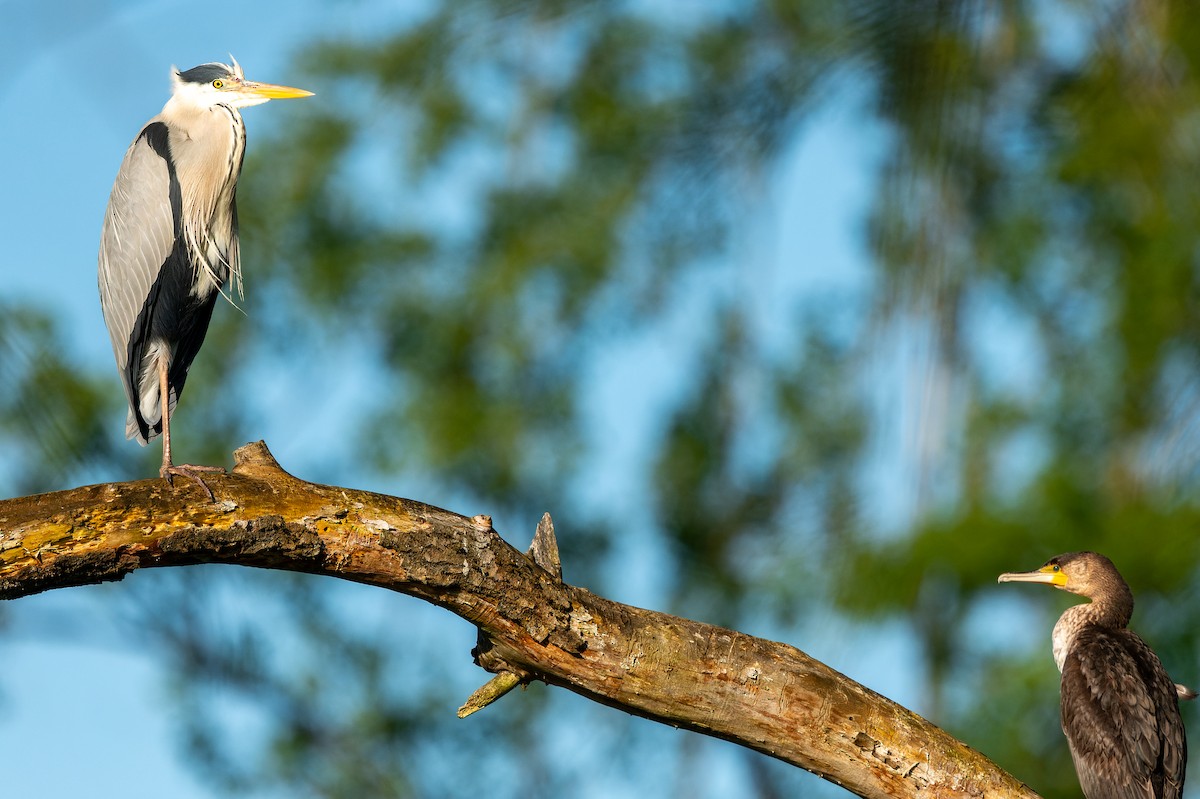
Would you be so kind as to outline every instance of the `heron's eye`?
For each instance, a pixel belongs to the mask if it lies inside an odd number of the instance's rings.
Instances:
[[[212,82],[212,86],[217,89],[221,89],[224,85],[222,79],[214,79]]]

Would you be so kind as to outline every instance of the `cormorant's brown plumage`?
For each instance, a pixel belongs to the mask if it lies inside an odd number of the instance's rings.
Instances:
[[[1083,792],[1088,799],[1180,799],[1186,768],[1186,737],[1178,706],[1178,698],[1194,699],[1196,693],[1172,682],[1158,657],[1140,637],[1126,628],[1132,614],[1134,597],[1110,559],[1091,551],[1059,555],[1034,572],[1001,574],[999,581],[1043,582],[1093,600],[1067,609],[1056,623],[1053,634],[1053,653],[1061,674],[1061,719]]]

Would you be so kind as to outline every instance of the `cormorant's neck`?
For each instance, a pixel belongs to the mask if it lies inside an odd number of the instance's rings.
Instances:
[[[1094,623],[1115,628],[1123,628],[1127,626],[1132,616],[1134,602],[1132,593],[1128,586],[1123,581],[1119,581],[1115,584],[1109,583],[1104,585],[1104,590],[1092,599],[1091,605],[1083,606],[1091,608],[1095,618]]]
[[[1054,627],[1052,638],[1054,659],[1060,672],[1077,634],[1088,625],[1103,627],[1109,629],[1121,629],[1126,627],[1131,618],[1133,607],[1132,593],[1125,586],[1124,591],[1112,591],[1096,597],[1091,602],[1070,607],[1062,615]]]

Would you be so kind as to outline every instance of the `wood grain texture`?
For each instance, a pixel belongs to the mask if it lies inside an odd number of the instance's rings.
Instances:
[[[788,645],[608,600],[560,580],[551,532],[543,530],[536,563],[500,538],[486,516],[467,517],[407,499],[304,482],[282,470],[261,442],[238,449],[233,474],[206,479],[217,499],[209,503],[198,486],[179,480],[173,489],[160,479],[92,486],[0,502],[0,599],[13,599],[55,588],[118,580],[137,568],[220,562],[328,575],[409,594],[449,610],[481,628],[475,660],[487,670],[561,686],[593,700],[660,722],[729,740],[809,770],[864,797],[1037,797],[1029,788],[933,724]]]

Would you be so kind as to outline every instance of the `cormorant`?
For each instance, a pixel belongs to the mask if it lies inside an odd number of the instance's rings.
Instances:
[[[1054,659],[1061,673],[1061,722],[1086,799],[1180,799],[1186,770],[1186,738],[1177,698],[1192,699],[1197,693],[1172,681],[1156,654],[1139,636],[1126,628],[1133,611],[1133,594],[1111,561],[1097,552],[1071,552],[1053,558],[1034,572],[1000,574],[998,581],[1040,582],[1093,600],[1067,609],[1055,625],[1052,636]]]

